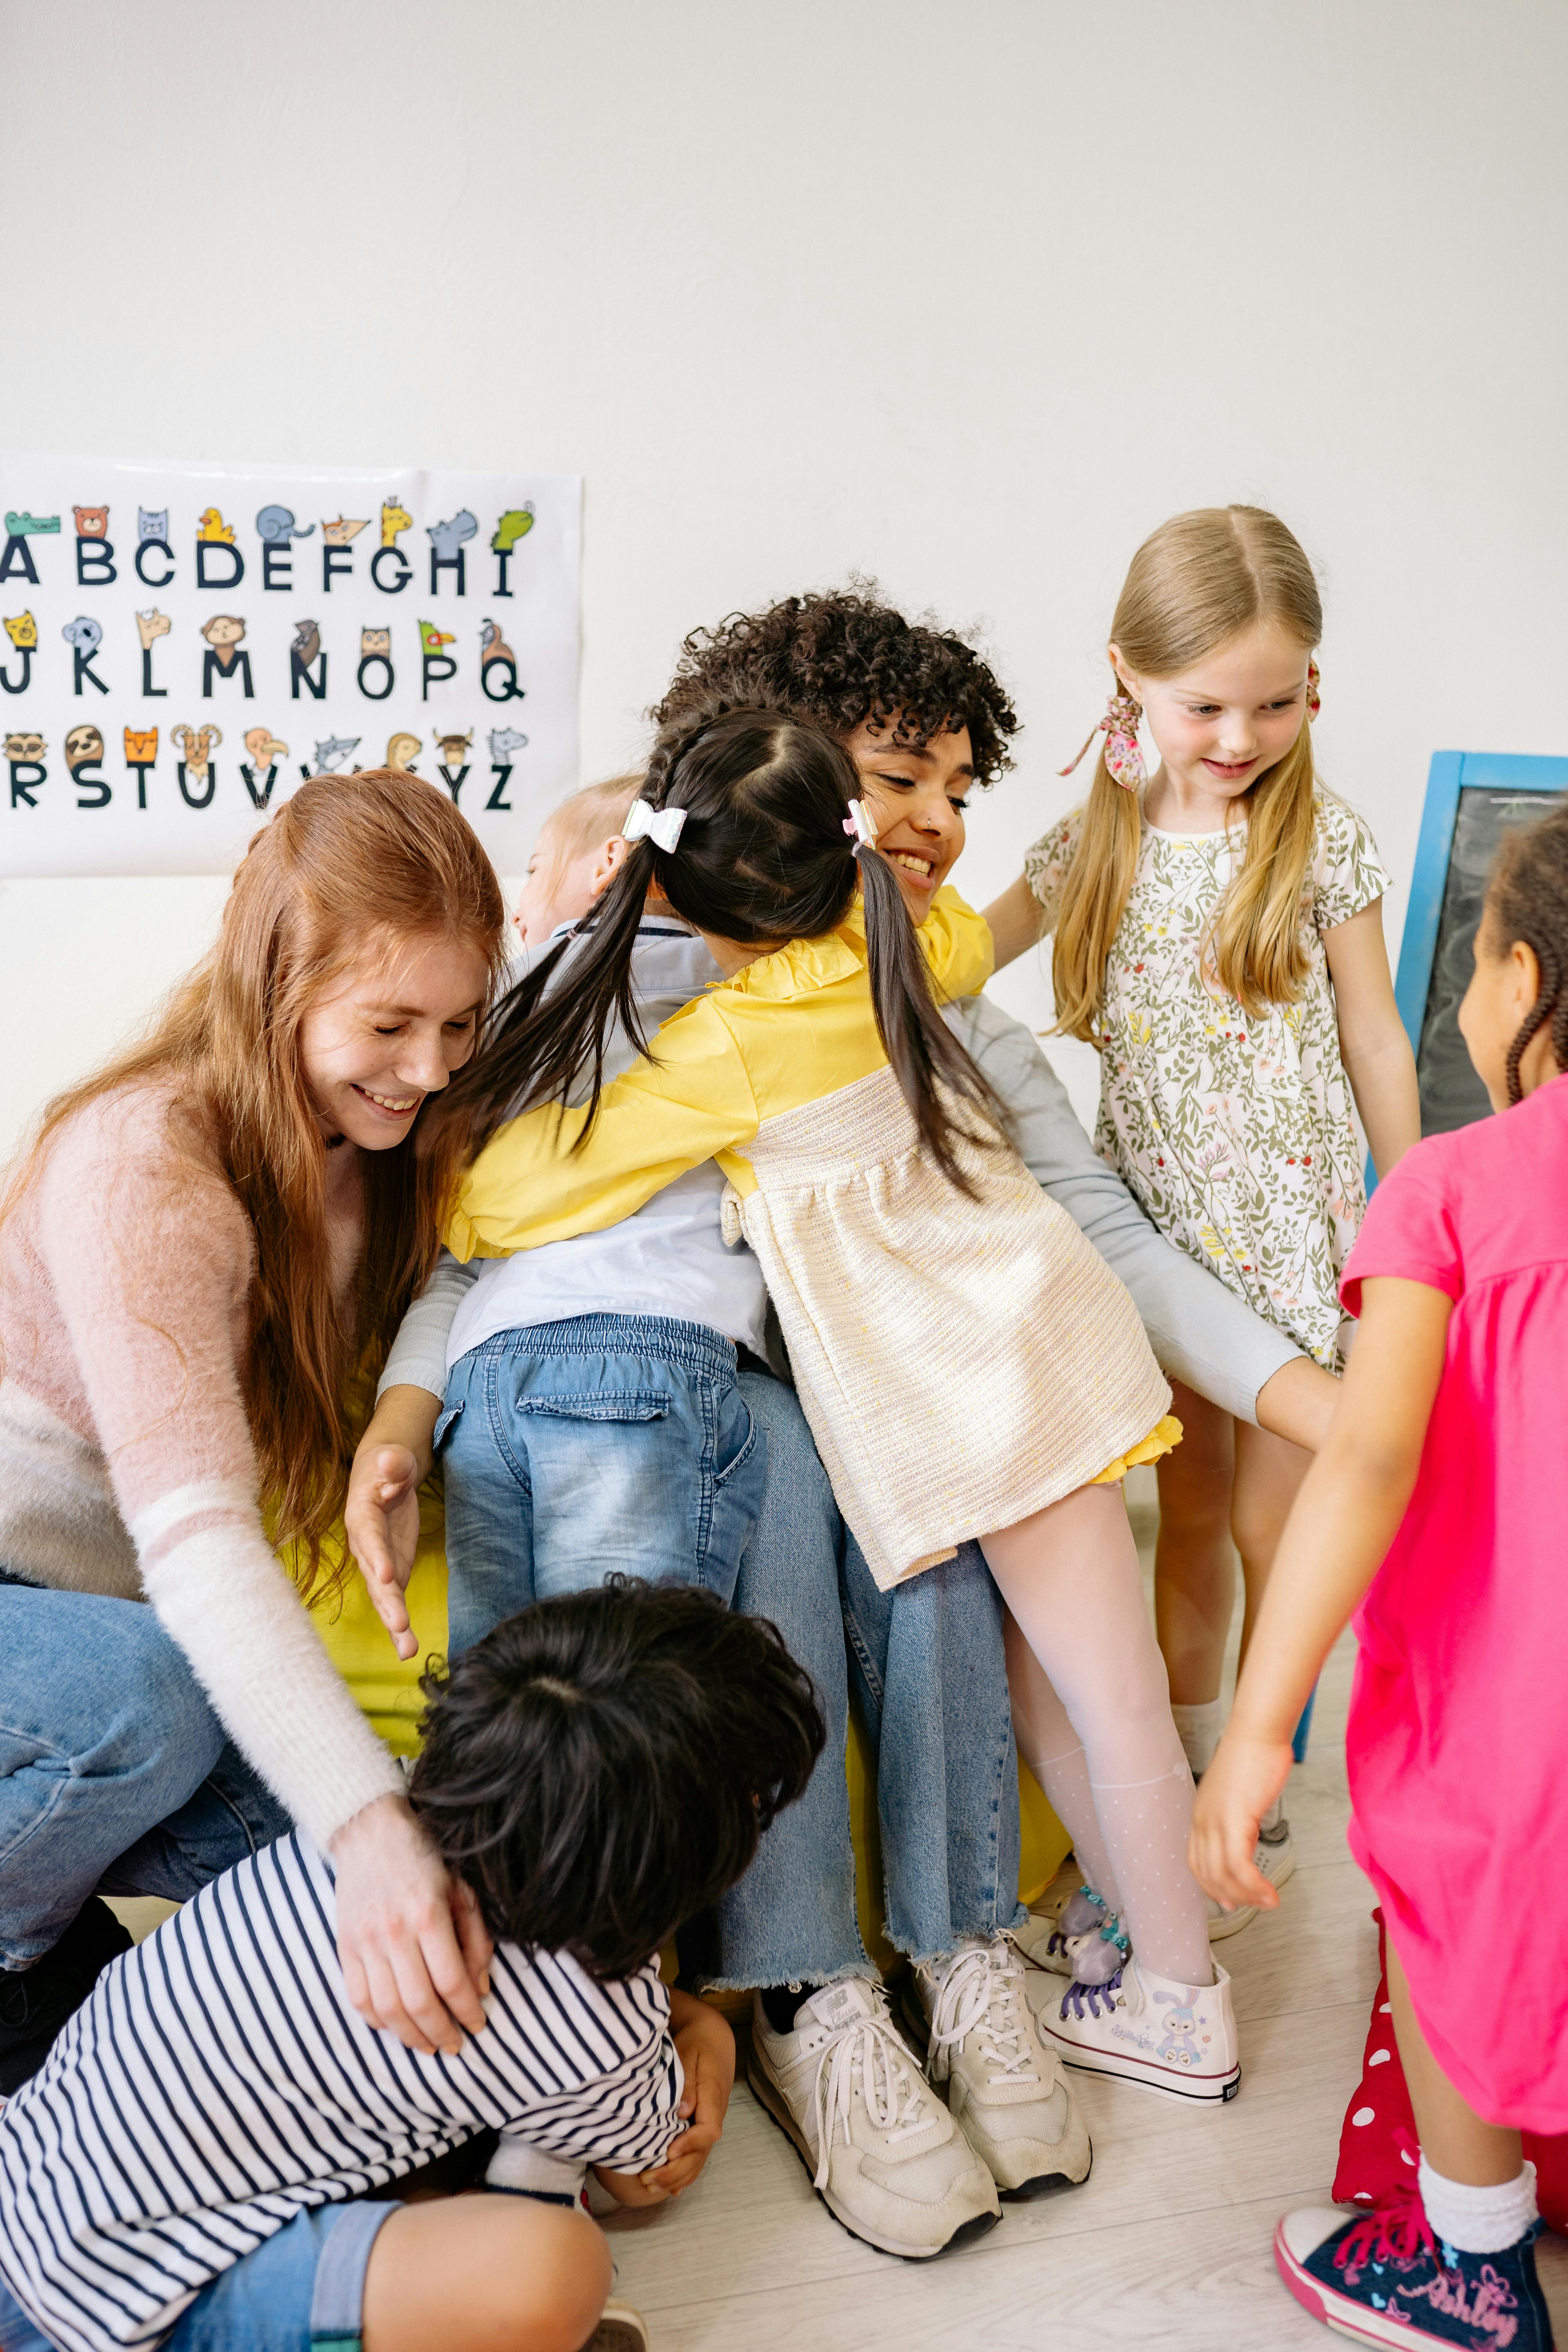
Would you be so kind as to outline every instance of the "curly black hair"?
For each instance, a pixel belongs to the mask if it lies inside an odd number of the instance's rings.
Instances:
[[[1013,705],[992,668],[963,636],[906,619],[883,601],[872,581],[856,580],[848,590],[787,597],[758,614],[731,614],[715,626],[688,635],[670,690],[650,714],[662,731],[679,729],[721,707],[758,706],[815,721],[842,740],[864,722],[877,730],[889,727],[891,742],[921,749],[938,734],[968,727],[976,782],[988,785],[1014,764],[1008,744],[1020,725]]]

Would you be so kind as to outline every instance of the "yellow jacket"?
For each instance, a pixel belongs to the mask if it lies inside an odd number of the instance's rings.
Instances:
[[[796,941],[754,962],[664,1024],[653,1040],[653,1055],[605,1087],[592,1132],[579,1151],[571,1150],[587,1125],[586,1110],[542,1106],[509,1122],[496,1134],[468,1172],[444,1238],[457,1257],[498,1256],[616,1224],[689,1169],[713,1158],[742,1197],[756,1189],[752,1166],[736,1149],[752,1142],[763,1122],[837,1091],[887,1066],[871,1004],[862,902],[858,898],[843,924],[821,939]],[[983,919],[950,887],[940,890],[920,933],[939,1001],[969,995],[983,987],[994,964],[991,932]]]

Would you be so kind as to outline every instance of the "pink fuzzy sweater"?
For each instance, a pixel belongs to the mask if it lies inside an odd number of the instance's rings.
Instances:
[[[238,1370],[254,1263],[254,1234],[241,1204],[219,1171],[196,1169],[169,1140],[167,1089],[139,1084],[91,1103],[58,1131],[16,1215],[0,1234],[0,1565],[37,1585],[148,1601],[190,1661],[226,1729],[319,1847],[370,1801],[403,1788],[399,1768],[363,1717],[265,1535]],[[335,1255],[346,1270],[357,1257],[357,1222],[340,1212]]]

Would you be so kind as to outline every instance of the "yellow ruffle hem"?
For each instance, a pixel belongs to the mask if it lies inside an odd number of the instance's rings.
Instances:
[[[1167,1414],[1162,1418],[1145,1438],[1114,1461],[1089,1483],[1095,1484],[1121,1483],[1132,1467],[1153,1463],[1174,1449],[1184,1436],[1183,1425],[1175,1416]]]

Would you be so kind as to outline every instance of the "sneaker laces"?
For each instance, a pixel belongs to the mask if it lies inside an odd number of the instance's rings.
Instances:
[[[1360,2269],[1369,2263],[1389,2260],[1408,2263],[1416,2261],[1423,2252],[1436,2256],[1436,2243],[1418,2189],[1399,2183],[1380,2204],[1363,2213],[1347,2230],[1333,2257],[1334,2266],[1340,2269]]]
[[[1073,2015],[1081,2021],[1084,2016],[1084,2004],[1087,2000],[1090,2018],[1099,2018],[1101,2003],[1108,2017],[1117,2005],[1114,1997],[1122,1986],[1123,1971],[1120,1969],[1102,1985],[1087,1985],[1075,1979],[1068,1987],[1060,2004],[1058,2014],[1064,2021],[1068,2018],[1070,2007]]]
[[[1005,1937],[964,1950],[950,1964],[938,1992],[931,2025],[931,2059],[961,2043],[973,2032],[991,2073],[990,2086],[1038,2080],[1028,2049],[1032,2038],[1020,2002],[1023,1967]]]
[[[931,2117],[922,2112],[928,2094],[917,2065],[881,2008],[873,2015],[858,2017],[828,2031],[828,2039],[819,2055],[812,2093],[818,2126],[818,2160],[814,2185],[819,2191],[826,2186],[833,2130],[841,2123],[846,2145],[851,2145],[851,2120],[857,2075],[869,2120],[891,2145],[930,2128]]]

